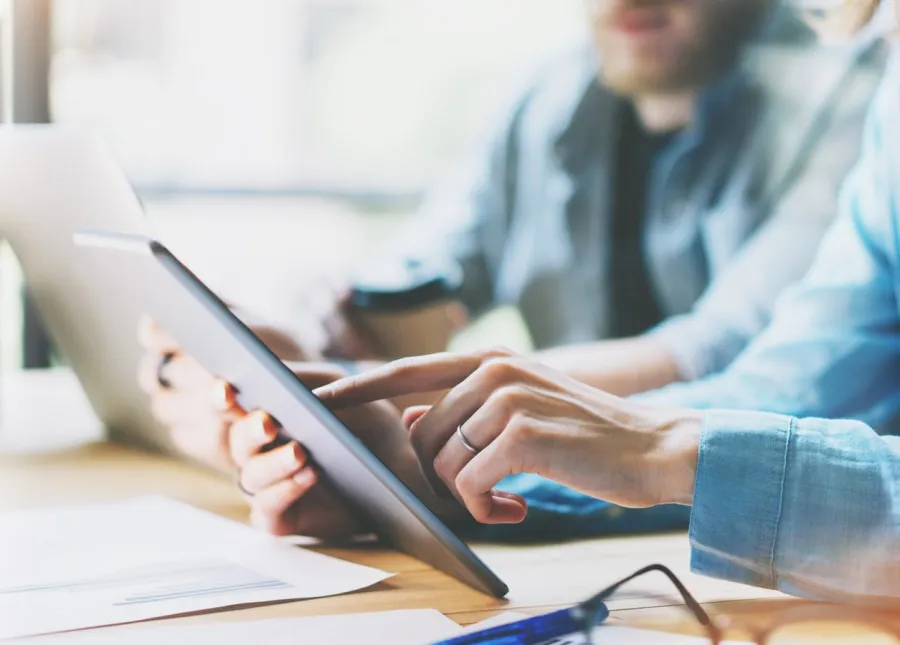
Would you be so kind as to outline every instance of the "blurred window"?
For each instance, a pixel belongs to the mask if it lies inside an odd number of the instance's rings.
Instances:
[[[582,3],[578,0],[290,0],[54,0],[55,53],[52,66],[52,116],[58,122],[97,125],[111,138],[133,181],[142,186],[198,190],[290,190],[309,187],[351,191],[416,192],[465,149],[507,79],[558,49],[569,48],[583,38]]]

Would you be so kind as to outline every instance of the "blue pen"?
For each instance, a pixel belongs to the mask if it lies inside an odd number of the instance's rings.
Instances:
[[[663,575],[676,587],[686,607],[700,624],[707,629],[711,642],[719,642],[720,635],[709,616],[674,573],[663,564],[651,564],[615,582],[584,602],[570,608],[488,629],[443,641],[434,645],[590,645],[592,630],[608,618],[609,611],[605,601],[623,585],[648,573],[658,573]]]
[[[602,604],[593,608],[592,615],[588,616],[581,605],[491,628],[481,631],[442,641],[434,645],[582,645],[588,642],[587,630],[603,622],[609,615],[608,609]]]

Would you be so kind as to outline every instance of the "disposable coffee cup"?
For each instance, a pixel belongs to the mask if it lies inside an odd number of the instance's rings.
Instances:
[[[457,299],[460,282],[460,271],[451,266],[436,266],[416,261],[409,261],[394,267],[382,266],[369,272],[365,278],[358,278],[352,285],[349,312],[356,327],[383,357],[393,359],[445,351],[455,331],[455,322],[447,306]]]

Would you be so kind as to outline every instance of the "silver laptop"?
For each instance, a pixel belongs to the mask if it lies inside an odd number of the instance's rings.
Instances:
[[[53,344],[77,375],[91,404],[113,439],[151,449],[171,449],[166,432],[152,420],[146,398],[137,385],[136,373],[141,351],[137,341],[137,328],[141,312],[133,302],[111,307],[100,275],[80,261],[72,242],[73,230],[84,227],[108,228],[134,233],[146,233],[141,205],[114,157],[101,139],[87,132],[53,125],[17,125],[0,127],[0,237],[8,240],[22,267],[24,277]]]

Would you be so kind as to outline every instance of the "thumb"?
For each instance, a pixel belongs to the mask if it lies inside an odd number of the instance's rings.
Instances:
[[[403,410],[402,419],[403,423],[407,430],[410,430],[415,423],[431,409],[431,406],[423,405],[412,406]]]
[[[347,284],[342,284],[333,287],[334,290],[333,295],[334,301],[337,307],[341,309],[349,308],[351,306],[353,291],[351,287]]]

